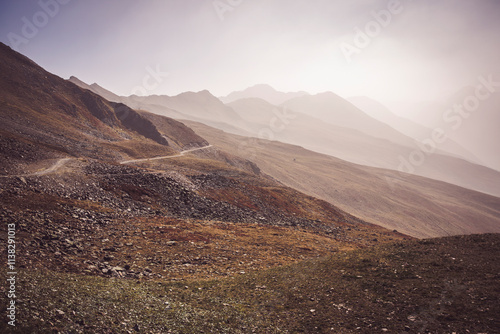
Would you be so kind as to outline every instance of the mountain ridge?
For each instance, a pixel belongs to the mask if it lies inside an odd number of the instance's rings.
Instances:
[[[279,105],[292,98],[310,94],[304,91],[290,92],[286,93],[278,91],[269,85],[265,84],[258,84],[253,86],[249,87],[244,90],[230,93],[230,94],[224,97],[218,98],[224,103],[228,103],[233,102],[242,98],[250,98],[255,97],[260,98],[270,103],[275,105]]]

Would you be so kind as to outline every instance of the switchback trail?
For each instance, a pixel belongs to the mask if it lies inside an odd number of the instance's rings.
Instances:
[[[120,164],[126,164],[139,162],[143,162],[157,160],[168,159],[173,158],[180,157],[186,154],[187,153],[212,147],[212,145],[207,145],[207,146],[195,148],[187,150],[182,151],[178,154],[174,155],[157,157],[151,158],[146,158],[140,159],[128,160],[120,162]]]

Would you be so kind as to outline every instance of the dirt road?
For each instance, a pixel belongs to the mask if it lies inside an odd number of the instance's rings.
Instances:
[[[129,160],[120,162],[120,164],[126,164],[139,162],[143,162],[157,160],[167,159],[179,157],[191,152],[208,148],[212,147],[212,145],[207,145],[207,146],[195,148],[187,150],[182,151],[178,154],[174,155],[157,157],[152,158],[148,158]]]

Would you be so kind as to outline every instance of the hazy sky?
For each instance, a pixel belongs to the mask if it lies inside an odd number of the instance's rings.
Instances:
[[[475,84],[478,75],[486,75],[500,69],[500,0],[403,0],[399,1],[355,0],[150,0],[71,0],[11,1],[1,0],[0,5],[0,37],[2,42],[13,46],[48,70],[64,78],[73,75],[88,83],[94,82],[121,95],[129,95],[147,79],[148,93],[174,95],[184,91],[196,91],[207,89],[218,97],[260,83],[266,83],[282,91],[304,90],[313,93],[332,91],[344,97],[364,95],[388,104],[402,100],[414,101],[427,100],[450,94],[466,85]],[[152,70],[169,73],[156,81],[147,75]]]

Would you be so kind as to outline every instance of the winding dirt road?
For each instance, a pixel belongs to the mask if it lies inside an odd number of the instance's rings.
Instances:
[[[16,177],[41,176],[49,174],[54,173],[62,167],[69,161],[75,158],[59,158],[54,164],[47,168],[33,173],[13,175],[0,175],[1,178]],[[208,148],[212,147],[212,145],[207,145],[207,146],[190,149],[182,151],[178,154],[169,156],[165,156],[150,158],[138,159],[123,161],[119,164],[126,164],[138,162],[142,162],[180,157],[186,154],[191,152]]]
[[[151,158],[146,158],[140,159],[128,160],[120,162],[120,164],[126,164],[139,162],[143,162],[157,160],[167,159],[179,157],[191,152],[208,148],[212,147],[212,145],[207,145],[207,146],[195,148],[187,150],[182,151],[178,154],[174,155],[157,157]]]

